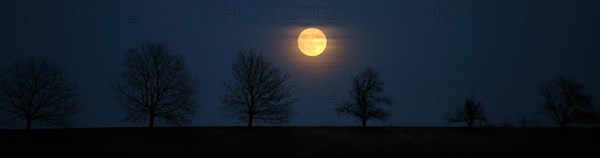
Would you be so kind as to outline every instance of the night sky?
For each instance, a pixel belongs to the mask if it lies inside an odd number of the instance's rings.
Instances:
[[[361,124],[354,119],[344,116],[338,117],[333,109],[340,99],[347,96],[346,90],[350,88],[350,78],[370,65],[381,74],[386,93],[393,98],[393,105],[385,108],[391,111],[391,116],[386,122],[370,121],[368,125],[389,126],[455,126],[464,124],[448,124],[440,118],[447,112],[454,112],[454,108],[467,97],[472,96],[482,101],[491,124],[495,124],[507,120],[517,123],[520,116],[551,126],[546,116],[540,112],[539,106],[543,101],[537,87],[541,83],[558,75],[568,75],[578,80],[592,96],[596,108],[600,99],[600,11],[600,2],[596,1],[383,1],[205,1],[158,1],[0,1],[0,65],[4,67],[24,57],[49,57],[68,68],[70,80],[79,87],[79,102],[82,109],[76,116],[74,127],[100,127],[145,126],[146,123],[122,122],[125,114],[120,106],[114,100],[108,83],[117,78],[124,52],[145,42],[164,42],[176,53],[184,56],[192,76],[198,78],[200,85],[197,97],[200,107],[190,125],[199,126],[245,125],[244,122],[225,117],[218,95],[224,92],[222,82],[231,78],[231,64],[238,50],[254,48],[260,50],[282,69],[291,73],[290,83],[296,87],[296,95],[299,99],[295,106],[296,116],[286,126],[357,126]],[[328,38],[327,48],[320,56],[308,57],[301,53],[295,41],[302,30],[311,27],[321,29]],[[1,122],[0,127],[21,126]]]

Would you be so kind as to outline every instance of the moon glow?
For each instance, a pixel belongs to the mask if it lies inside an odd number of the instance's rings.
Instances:
[[[321,30],[314,28],[307,28],[301,32],[298,38],[298,46],[302,53],[308,56],[317,56],[321,54],[325,49],[327,44],[327,40],[325,35]]]

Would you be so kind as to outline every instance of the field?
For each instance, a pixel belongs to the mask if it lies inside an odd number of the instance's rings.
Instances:
[[[454,128],[438,127],[434,128],[418,127],[371,127],[364,129],[357,127],[254,127],[250,129],[245,127],[165,127],[156,129],[138,128],[106,128],[60,129],[10,130],[0,130],[0,148],[2,155],[12,155],[7,157],[35,157],[39,156],[80,157],[225,157],[369,157],[523,157],[543,157],[547,156],[558,157],[596,157],[600,156],[600,129],[592,129],[574,128],[570,129],[548,128]]]

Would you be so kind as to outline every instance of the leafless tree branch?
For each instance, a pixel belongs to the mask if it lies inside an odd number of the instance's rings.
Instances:
[[[247,51],[239,51],[232,67],[233,82],[225,80],[224,84],[227,93],[220,99],[224,105],[223,109],[228,112],[230,117],[233,117],[243,121],[247,121],[250,128],[256,120],[274,124],[284,123],[289,121],[294,114],[292,106],[298,100],[292,97],[293,93],[291,87],[286,83],[290,75],[280,70],[270,59],[251,49]]]
[[[78,101],[74,99],[77,95],[76,90],[76,85],[70,83],[67,79],[68,72],[63,66],[51,61],[47,58],[35,58],[31,57],[16,62],[9,66],[0,77],[0,108],[8,112],[12,121],[25,121],[27,129],[31,129],[33,120],[46,125],[57,127],[67,127],[71,125],[70,118],[79,111]]]
[[[194,115],[196,107],[194,97],[196,92],[197,82],[189,76],[187,67],[182,56],[175,54],[165,45],[161,43],[145,43],[136,48],[131,48],[125,53],[125,57],[122,64],[124,68],[119,74],[121,81],[115,80],[109,84],[114,92],[116,101],[124,107],[127,113],[125,120],[136,121],[144,121],[148,119],[149,127],[154,127],[155,120],[160,121],[168,125],[179,125],[189,123],[191,117]]]
[[[378,104],[382,103],[386,105],[391,105],[392,99],[387,96],[383,95],[383,83],[379,77],[379,73],[375,71],[369,66],[365,71],[357,75],[352,78],[352,83],[353,85],[351,89],[347,91],[350,97],[341,101],[340,105],[335,109],[339,115],[349,115],[358,119],[362,123],[362,127],[366,127],[367,121],[371,119],[375,119],[385,121],[389,114],[390,113],[376,106]]]

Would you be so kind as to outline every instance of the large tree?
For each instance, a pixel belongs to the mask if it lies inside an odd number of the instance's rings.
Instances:
[[[221,97],[221,100],[224,105],[224,110],[230,113],[230,116],[243,121],[247,121],[247,125],[251,127],[255,121],[260,121],[275,124],[288,122],[292,117],[294,113],[292,107],[297,100],[293,97],[292,87],[287,82],[290,75],[280,70],[270,59],[251,49],[246,51],[242,50],[238,52],[237,56],[232,66],[233,82],[225,80],[224,85],[226,89],[226,94]]]
[[[388,112],[376,106],[381,103],[387,105],[391,105],[392,100],[387,96],[383,95],[383,83],[379,76],[379,72],[375,71],[369,66],[361,73],[357,75],[352,78],[352,88],[347,91],[350,97],[341,101],[341,103],[336,109],[338,115],[349,115],[358,119],[362,123],[362,127],[366,127],[367,121],[371,119],[375,119],[383,121],[389,116],[389,112]]]
[[[465,99],[465,102],[462,107],[457,107],[453,116],[447,115],[442,118],[446,120],[449,122],[466,122],[467,126],[468,127],[472,127],[475,122],[477,121],[481,121],[485,122],[487,120],[484,111],[484,107],[481,102],[472,97],[470,97]]]
[[[16,62],[6,68],[0,78],[0,108],[8,113],[12,121],[22,121],[26,122],[26,128],[31,130],[32,122],[36,121],[42,124],[57,127],[66,127],[71,124],[70,119],[78,110],[76,98],[76,84],[71,84],[67,79],[68,72],[63,66],[51,61],[47,58],[37,58],[31,57]]]
[[[591,96],[588,94],[583,94],[583,86],[575,81],[576,80],[563,76],[559,76],[558,78],[550,80],[544,84],[540,86],[540,91],[544,98],[544,103],[542,104],[542,108],[556,124],[563,128],[574,123],[580,124],[593,123],[596,119],[594,108],[591,102]]]
[[[168,125],[175,125],[188,124],[196,109],[194,96],[196,91],[197,82],[190,77],[186,64],[182,56],[173,53],[165,44],[159,43],[143,43],[142,45],[128,49],[125,53],[125,57],[122,62],[123,69],[119,74],[121,81],[116,80],[111,83],[111,87],[114,92],[116,101],[124,107],[127,113],[125,120],[138,121],[147,121],[150,128],[154,127],[155,122],[160,121]]]

